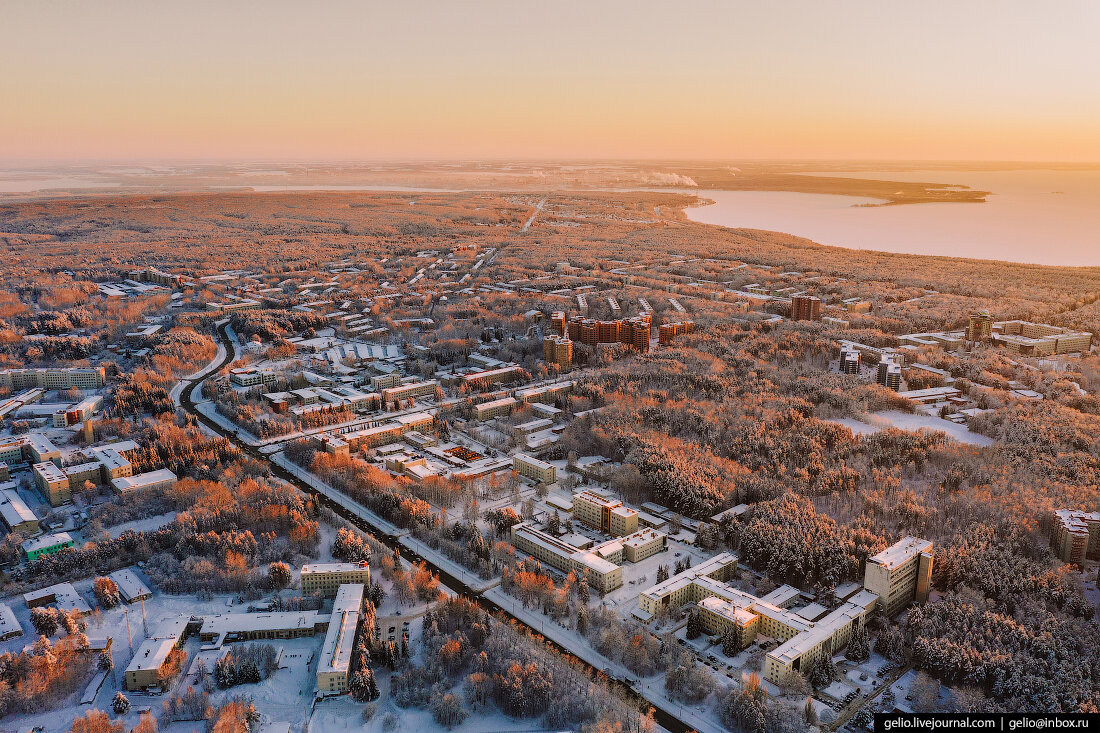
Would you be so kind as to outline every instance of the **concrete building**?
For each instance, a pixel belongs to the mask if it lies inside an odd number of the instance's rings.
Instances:
[[[167,681],[169,669],[170,655],[177,645],[179,639],[165,638],[151,638],[145,640],[138,648],[124,673],[124,688],[129,691],[138,691],[153,687],[161,687]]]
[[[971,315],[965,333],[966,341],[970,343],[977,343],[988,342],[992,337],[993,323],[992,318],[988,311],[982,311]]]
[[[65,472],[50,461],[44,461],[33,465],[33,474],[36,485],[52,506],[59,506],[71,500],[71,492],[69,479]]]
[[[4,641],[24,635],[23,630],[12,608],[6,603],[0,603],[0,641]]]
[[[544,484],[556,482],[556,468],[550,464],[520,452],[513,457],[513,468],[522,476],[529,478],[538,483]]]
[[[813,296],[799,295],[791,297],[791,319],[797,321],[809,320],[816,321],[821,320],[822,312],[822,301],[818,298]]]
[[[37,387],[48,390],[59,390],[75,387],[81,389],[100,389],[106,384],[105,367],[51,367],[47,368],[0,369],[0,387],[7,387],[11,389],[25,389]]]
[[[883,356],[877,367],[876,380],[878,384],[894,391],[900,391],[901,385],[901,366],[887,356]]]
[[[555,335],[561,337],[566,337],[566,314],[562,311],[555,311],[551,313],[550,320],[551,332]]]
[[[859,375],[860,371],[861,359],[860,352],[854,349],[847,348],[843,348],[840,355],[839,370],[841,374]]]
[[[29,563],[43,556],[54,554],[65,548],[73,546],[74,542],[70,535],[64,532],[48,534],[24,541],[21,548]]]
[[[914,537],[906,537],[866,561],[864,588],[878,596],[880,604],[888,617],[892,617],[912,602],[923,602],[927,600],[930,589],[933,559],[932,552],[932,542]]]
[[[4,485],[10,488],[0,489],[0,517],[8,531],[27,537],[38,534],[39,530],[39,519],[19,495],[15,488],[15,483]]]
[[[437,381],[421,381],[417,382],[389,387],[381,389],[381,399],[384,404],[389,404],[395,401],[404,401],[430,395],[434,395],[439,384]]]
[[[586,490],[573,495],[573,510],[574,518],[593,528],[614,536],[622,536],[634,533],[638,528],[638,512],[624,506],[621,501],[609,498],[591,491]]]
[[[359,584],[369,587],[371,580],[370,568],[368,563],[355,563],[333,562],[331,563],[316,563],[303,565],[301,569],[301,587],[303,594],[318,594],[327,598],[335,597],[341,585],[348,584]]]
[[[1088,512],[1073,510],[1057,510],[1053,515],[1050,540],[1053,551],[1063,562],[1081,564],[1086,559],[1100,559],[1100,512]]]
[[[464,375],[461,382],[472,389],[477,389],[501,383],[513,382],[522,378],[524,374],[523,368],[517,365],[513,365]]]
[[[726,585],[725,581],[736,566],[737,557],[724,553],[642,592],[639,596],[639,617],[647,621],[664,608],[678,608],[686,603],[694,603],[706,633],[717,636],[731,631],[737,635],[739,648],[746,648],[760,634],[776,639],[781,644],[765,657],[765,678],[779,685],[791,672],[800,672],[846,645],[853,629],[865,622],[878,602],[878,597],[870,591],[860,591],[839,607],[815,623],[773,601],[791,603],[789,591],[783,587],[762,599]]]
[[[1025,356],[1042,356],[1071,353],[1088,353],[1091,347],[1092,333],[1026,321],[1016,320],[996,323],[992,327],[991,341],[996,345],[1003,347]]]
[[[131,568],[125,568],[109,573],[108,577],[116,583],[121,599],[128,604],[151,599],[153,594],[151,590]]]
[[[278,376],[273,370],[261,370],[254,367],[243,367],[234,369],[230,371],[230,382],[239,386],[248,387],[261,385],[268,386],[275,384],[278,380]]]
[[[636,563],[648,558],[665,550],[667,546],[667,536],[663,533],[650,528],[644,528],[620,539],[623,549],[623,556],[626,561]]]
[[[562,370],[567,370],[571,368],[573,357],[573,342],[569,339],[565,337],[554,335],[549,335],[544,338],[544,361],[555,364]]]
[[[92,613],[92,609],[80,595],[71,583],[59,583],[54,585],[24,594],[24,601],[28,609],[41,607],[52,606],[64,611],[73,611],[82,616]]]
[[[585,575],[590,585],[599,592],[608,592],[622,586],[622,568],[592,551],[579,549],[535,528],[531,521],[517,523],[511,528],[510,535],[511,543],[517,549],[565,573],[573,572],[579,575]]]
[[[690,320],[683,320],[676,322],[664,323],[658,327],[658,340],[660,345],[666,345],[670,343],[677,337],[683,334],[689,334],[694,332],[694,322]]]
[[[61,453],[48,438],[38,433],[30,433],[25,435],[14,437],[0,438],[0,462],[10,465],[27,461],[32,463],[51,462],[60,468],[61,462]]]
[[[487,420],[505,415],[509,415],[519,402],[513,397],[510,396],[474,405],[474,418],[479,421]]]
[[[360,583],[340,585],[335,598],[332,614],[322,647],[317,670],[317,688],[320,695],[342,694],[348,691],[348,678],[356,637],[363,612],[365,585]]]
[[[170,488],[176,484],[177,476],[171,471],[166,468],[127,477],[120,477],[111,481],[112,486],[120,495],[136,491]]]

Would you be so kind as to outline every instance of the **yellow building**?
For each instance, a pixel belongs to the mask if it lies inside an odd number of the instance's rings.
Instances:
[[[348,691],[348,680],[355,640],[362,617],[365,591],[365,584],[340,584],[334,603],[332,615],[323,645],[318,665],[317,678],[318,691],[320,695],[341,694]]]
[[[1081,563],[1086,559],[1097,559],[1100,555],[1100,512],[1089,512],[1069,510],[1059,510],[1054,513],[1051,535],[1051,545],[1055,553],[1065,563]]]
[[[573,572],[587,577],[589,585],[598,591],[606,593],[623,585],[622,568],[591,550],[581,550],[535,528],[530,521],[518,523],[511,528],[510,535],[511,543],[516,549],[566,573]]]
[[[624,506],[621,501],[609,498],[588,490],[573,495],[573,508],[574,518],[593,528],[615,536],[624,536],[636,532],[638,528],[638,513],[634,510]]]
[[[555,364],[562,370],[567,370],[571,368],[573,356],[573,342],[565,336],[549,335],[544,338],[544,361]]]
[[[71,491],[68,476],[52,462],[46,461],[34,464],[33,473],[36,486],[48,499],[51,505],[56,507],[67,502],[71,499]]]
[[[304,594],[319,594],[324,597],[331,598],[336,596],[341,585],[346,584],[361,584],[365,586],[369,586],[371,579],[369,563],[354,563],[334,562],[332,563],[318,563],[303,565],[301,569],[301,589]]]
[[[550,464],[520,452],[513,457],[513,467],[519,474],[541,484],[552,483],[556,480],[556,468]]]
[[[988,311],[982,311],[970,316],[968,325],[966,329],[966,341],[971,342],[986,342],[990,340],[992,336],[993,321]]]

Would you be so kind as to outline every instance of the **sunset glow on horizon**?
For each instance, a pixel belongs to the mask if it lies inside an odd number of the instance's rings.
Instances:
[[[0,91],[5,101],[0,120],[0,162],[118,160],[356,160],[410,158],[797,158],[1100,161],[1100,46],[1095,41],[1100,5],[1084,0],[1056,4],[979,2],[902,5],[869,2],[698,3],[675,9],[653,3],[336,3],[320,8],[302,3],[5,3],[0,10]]]

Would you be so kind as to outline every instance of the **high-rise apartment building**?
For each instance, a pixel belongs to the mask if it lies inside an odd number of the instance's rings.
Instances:
[[[927,600],[930,588],[933,559],[932,552],[932,542],[914,537],[905,537],[897,543],[868,559],[866,563],[864,588],[878,595],[882,607],[888,617],[892,617],[912,602],[923,602]]]
[[[665,323],[658,327],[658,340],[660,345],[666,345],[671,342],[678,336],[684,334],[689,334],[694,332],[694,323],[690,320],[682,320],[684,321]]]
[[[567,370],[571,367],[573,355],[573,342],[569,339],[565,337],[553,335],[549,335],[544,338],[544,360],[550,363],[556,364],[561,370]]]
[[[1088,512],[1073,510],[1059,510],[1054,513],[1051,531],[1051,545],[1055,553],[1063,562],[1080,564],[1086,559],[1100,559],[1100,512]]]
[[[894,391],[900,391],[901,383],[901,366],[886,356],[883,356],[878,365],[877,370],[877,383]]]
[[[812,296],[798,295],[791,298],[791,319],[796,321],[807,320],[821,320],[822,308],[822,303],[819,298]]]
[[[859,351],[850,348],[846,348],[841,351],[839,367],[840,373],[845,374],[858,375],[860,372],[861,356]]]
[[[551,313],[550,320],[551,332],[555,335],[562,337],[566,336],[566,314],[562,311],[554,311]]]

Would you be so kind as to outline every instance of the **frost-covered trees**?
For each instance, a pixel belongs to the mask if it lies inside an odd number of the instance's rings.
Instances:
[[[127,697],[120,691],[117,692],[112,701],[112,710],[117,715],[125,715],[131,708],[131,704]]]
[[[93,582],[92,589],[98,603],[103,609],[110,609],[119,605],[120,601],[120,595],[118,587],[113,579],[103,576],[99,576]]]
[[[290,585],[292,578],[292,574],[288,564],[281,561],[269,563],[267,575],[267,580],[269,588],[276,591],[284,589]]]

